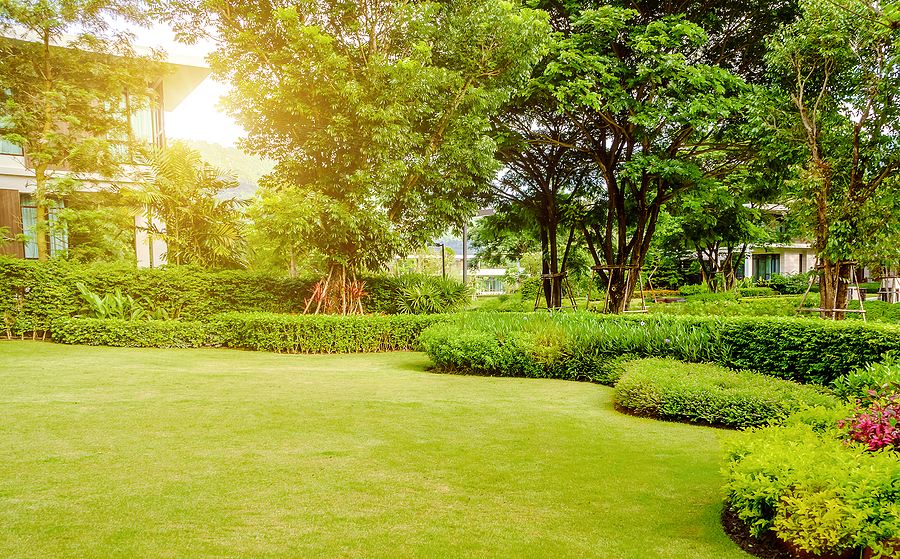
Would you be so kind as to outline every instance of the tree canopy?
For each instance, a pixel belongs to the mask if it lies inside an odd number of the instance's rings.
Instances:
[[[164,257],[168,263],[177,265],[194,264],[209,268],[232,268],[244,266],[245,257],[241,207],[245,204],[233,198],[222,200],[217,197],[218,192],[234,187],[237,183],[233,176],[204,162],[199,153],[182,142],[174,142],[169,147],[152,149],[144,159],[147,166],[146,175],[136,188],[125,190],[126,197],[132,201],[136,211],[146,212],[147,233],[166,242],[167,251]]]
[[[813,242],[822,270],[820,289],[823,309],[846,309],[846,288],[852,262],[867,258],[898,224],[898,201],[895,178],[900,167],[900,146],[897,142],[897,123],[900,112],[896,102],[900,80],[900,49],[895,41],[896,33],[877,10],[865,2],[851,2],[844,6],[825,0],[804,0],[802,17],[769,37],[767,59],[776,78],[774,90],[782,96],[769,106],[772,133],[778,143],[801,146],[801,163],[797,165],[788,200],[796,220]]]
[[[211,18],[216,24],[220,47],[209,60],[217,76],[233,85],[224,105],[249,134],[240,147],[277,161],[275,188],[291,188],[299,201],[315,198],[350,216],[370,215],[363,236],[385,249],[385,254],[407,252],[440,235],[450,224],[458,224],[476,212],[499,166],[493,156],[496,146],[490,137],[488,116],[526,79],[546,32],[542,14],[505,1],[457,0],[450,2],[282,2],[278,0],[256,0],[249,2],[211,2],[194,7],[200,18]]]

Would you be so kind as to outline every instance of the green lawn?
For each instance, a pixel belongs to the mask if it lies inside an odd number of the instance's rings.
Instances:
[[[722,492],[718,467],[720,430],[623,416],[612,409],[610,388],[583,383],[547,380],[447,376],[425,372],[429,359],[420,353],[312,356],[217,350],[122,349],[0,341],[0,557],[190,557],[494,557],[709,558],[749,558],[728,540],[718,523]]]

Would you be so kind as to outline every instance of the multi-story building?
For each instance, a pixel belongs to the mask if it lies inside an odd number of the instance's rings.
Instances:
[[[0,227],[6,228],[12,241],[0,244],[0,253],[23,259],[37,259],[37,246],[33,240],[36,211],[32,196],[35,186],[34,168],[21,147],[8,142],[0,141]],[[152,107],[136,112],[129,117],[129,122],[135,138],[152,145],[163,146],[165,142],[164,113],[173,111],[209,74],[210,70],[201,58],[169,54],[168,61],[175,70],[159,78],[152,85],[158,96],[157,101]],[[139,227],[146,224],[145,218],[139,215],[135,220],[135,252],[139,266],[156,266],[164,263],[160,256],[166,252],[163,241],[149,238]],[[112,187],[110,180],[98,175],[78,176],[84,190],[100,190]],[[48,246],[51,255],[63,253],[68,247],[67,234],[63,231],[49,236]],[[65,205],[66,201],[62,198],[52,200],[48,218],[53,220],[54,205],[58,208]],[[134,47],[138,54],[149,53],[149,49]]]

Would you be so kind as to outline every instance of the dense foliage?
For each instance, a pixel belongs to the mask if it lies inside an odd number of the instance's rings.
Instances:
[[[837,423],[851,414],[850,408],[827,409],[819,407],[793,414],[782,424],[758,430],[751,430],[724,440],[725,464],[723,468],[729,504],[756,535],[773,528],[778,536],[801,551],[820,554],[867,546],[877,551],[885,541],[900,536],[900,515],[896,506],[900,495],[900,459],[892,450],[869,452],[860,444],[844,442],[845,434]]]
[[[236,186],[237,182],[230,174],[203,161],[199,152],[192,150],[183,141],[176,141],[164,148],[149,150],[145,156],[149,174],[133,188],[123,189],[127,198],[135,204],[134,209],[144,215],[146,224],[143,228],[152,239],[163,240],[166,244],[166,252],[162,255],[167,263],[178,265],[194,264],[209,269],[239,268],[244,266],[244,241],[241,222],[243,202],[233,198],[223,199],[219,197],[219,192]]]
[[[89,345],[101,345],[119,347],[189,348],[205,346],[217,346],[222,345],[209,323],[192,321],[137,321],[113,318],[104,319],[96,318],[66,318],[56,322],[53,327],[53,339],[59,343]]]
[[[136,321],[124,319],[105,319],[83,318],[62,319],[54,325],[53,338],[60,343],[128,347],[185,347],[218,346],[284,353],[341,353],[389,351],[417,349],[420,332],[425,328],[448,318],[444,315],[419,316],[415,315],[367,316],[293,315],[255,312],[251,313],[229,313],[217,315],[206,321]]]
[[[676,318],[656,319],[621,319],[590,313],[564,314],[478,314],[461,317],[458,321],[433,327],[422,334],[422,345],[438,368],[448,371],[487,375],[580,379],[611,383],[616,381],[608,362],[624,355],[672,357],[686,361],[721,361],[725,356],[714,353],[723,347],[720,341],[711,339],[715,336],[715,320],[702,325]]]
[[[79,314],[88,315],[99,308],[99,301],[106,299],[111,309],[116,300],[133,310],[136,304],[153,317],[198,321],[204,321],[217,314],[236,311],[256,311],[301,314],[318,278],[290,278],[262,275],[240,270],[212,272],[193,267],[136,268],[126,265],[84,265],[58,260],[43,263],[0,257],[0,315],[7,336],[18,336],[35,331],[52,334],[56,321]],[[368,295],[363,302],[366,313],[399,313],[401,301],[400,293],[403,287],[413,288],[420,276],[395,278],[376,276],[364,279]],[[464,295],[452,290],[446,304],[459,305]],[[86,296],[76,287],[80,282],[98,301]]]
[[[497,145],[488,135],[488,116],[525,82],[547,30],[544,13],[510,2],[463,0],[451,2],[288,2],[281,0],[254,0],[250,2],[178,2],[169,16],[186,15],[195,34],[213,30],[218,49],[209,57],[215,75],[232,86],[224,105],[248,132],[240,147],[278,161],[272,179],[264,182],[264,203],[258,206],[258,227],[281,240],[284,252],[318,252],[347,264],[385,262],[394,255],[420,247],[475,212],[499,166],[493,157]],[[281,219],[287,213],[303,215],[298,221]]]
[[[87,176],[113,178],[121,175],[135,140],[129,117],[156,101],[157,94],[150,86],[165,73],[158,51],[149,56],[138,54],[132,46],[134,35],[115,29],[115,23],[144,24],[148,19],[146,3],[133,0],[54,0],[37,2],[7,1],[0,3],[0,104],[3,108],[0,119],[0,139],[21,147],[32,174],[30,195],[36,207],[34,230],[25,233],[33,237],[40,261],[50,258],[48,236],[51,232],[48,208],[56,197],[68,194]]]
[[[425,328],[448,319],[447,315],[373,315],[369,316],[291,315],[264,313],[230,313],[214,317],[213,328],[224,346],[285,353],[330,353],[373,352],[417,349],[420,334]]]

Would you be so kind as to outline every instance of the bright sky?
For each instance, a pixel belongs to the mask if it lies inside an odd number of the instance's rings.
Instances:
[[[228,86],[215,81],[211,77],[207,77],[174,111],[165,114],[165,130],[167,139],[178,139],[201,140],[229,147],[234,146],[239,137],[244,135],[243,129],[224,113],[218,112],[216,106],[221,96],[227,92]],[[203,58],[214,48],[209,44],[184,45],[174,41],[174,35],[171,30],[165,27],[158,26],[150,30],[134,29],[138,38],[135,42],[141,46],[158,47],[169,53]]]

